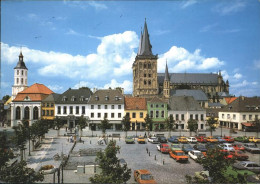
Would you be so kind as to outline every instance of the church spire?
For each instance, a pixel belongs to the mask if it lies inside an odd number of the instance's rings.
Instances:
[[[22,50],[20,50],[19,60],[15,68],[13,69],[27,69],[28,70],[23,60],[23,57]]]
[[[152,45],[150,43],[148,31],[146,22],[146,18],[145,21],[143,33],[141,36],[140,41],[141,43],[139,47],[140,53],[137,54],[139,55],[153,55],[152,52]]]
[[[141,33],[139,45],[138,55],[141,55],[141,51],[142,43],[142,35],[143,37],[142,31],[142,27],[141,29]]]
[[[163,80],[167,81],[170,81],[169,72],[168,72],[167,59],[166,61],[165,74],[165,79]]]

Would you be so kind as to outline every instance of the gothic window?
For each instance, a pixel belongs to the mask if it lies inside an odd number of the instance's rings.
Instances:
[[[30,116],[29,117],[30,111],[28,105],[26,108],[25,106],[24,113],[24,119],[27,119],[28,120]]]
[[[148,84],[147,83],[145,79],[144,81],[144,85]]]
[[[151,69],[151,63],[148,63],[148,68]]]
[[[144,68],[146,68],[146,63],[144,63]]]
[[[16,120],[20,120],[21,118],[21,111],[20,107],[16,107]]]
[[[34,120],[38,119],[38,113],[39,115],[38,111],[38,107],[34,107],[33,110],[33,118]]]
[[[148,83],[148,85],[151,85],[151,80],[149,80]]]
[[[144,77],[146,77],[146,73],[144,73]]]

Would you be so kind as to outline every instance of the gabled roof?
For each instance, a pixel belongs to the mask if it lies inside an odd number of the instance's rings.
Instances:
[[[169,102],[169,106],[170,110],[175,111],[205,111],[193,97],[189,96],[171,96]]]
[[[124,104],[124,97],[121,91],[117,89],[101,89],[103,90],[98,90],[90,97],[89,104]]]
[[[34,85],[33,83],[33,85],[18,93],[19,94],[49,94],[54,93],[54,92],[44,85],[42,84],[35,83]]]
[[[174,84],[193,84],[210,85],[217,85],[218,83],[218,74],[210,73],[169,73],[170,78],[170,82]],[[158,73],[157,76],[158,83],[162,85],[164,81],[165,74],[163,73]]]
[[[28,101],[28,102],[30,101],[34,101],[38,102],[43,100],[44,99],[49,95],[45,94],[22,94],[18,93],[18,94],[14,100],[13,101],[13,102]]]
[[[194,90],[184,89],[181,89],[177,90],[170,90],[170,96],[193,96],[195,100],[200,101],[207,101],[208,99],[205,93],[201,90]]]
[[[166,101],[162,99],[157,97],[156,95],[154,98],[153,96],[153,98],[148,100],[149,103],[168,103]]]
[[[73,89],[70,88],[62,94],[60,95],[58,95],[58,97],[56,101],[57,104],[84,104],[88,103],[89,100],[91,95],[92,95],[92,91],[88,88],[85,88]]]
[[[224,98],[227,104],[230,104],[231,103],[239,97],[226,97]]]
[[[147,110],[146,101],[146,99],[145,98],[137,97],[125,97],[125,110]]]
[[[221,112],[260,112],[260,97],[239,97],[228,105],[227,105],[223,108]]]
[[[59,100],[60,94],[52,93],[54,94],[51,94],[44,99],[43,102],[57,102],[58,98]]]

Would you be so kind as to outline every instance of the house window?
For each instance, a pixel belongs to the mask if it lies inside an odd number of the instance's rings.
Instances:
[[[23,70],[21,71],[22,73],[23,76]]]
[[[58,110],[57,114],[61,114],[61,106],[58,106]]]
[[[153,111],[150,111],[150,117],[153,118]]]
[[[134,111],[132,114],[132,118],[136,118],[136,113]]]
[[[193,117],[193,114],[190,114],[190,118],[192,121]]]
[[[63,109],[63,114],[67,114],[67,106],[64,106]]]
[[[114,113],[111,113],[111,118],[114,118]]]
[[[21,118],[21,108],[20,107],[16,107],[16,120],[20,120]]]
[[[140,118],[143,118],[143,112],[140,112]]]
[[[227,114],[227,119],[230,119],[230,114]]]
[[[42,116],[45,116],[45,110],[42,110]]]
[[[144,77],[146,77],[146,73],[144,73]]]
[[[101,109],[101,105],[98,105],[98,109]]]
[[[79,114],[79,106],[76,106],[76,114]]]
[[[114,109],[114,105],[111,105],[111,109]]]
[[[201,120],[204,120],[204,116],[205,115],[201,114]]]
[[[118,105],[118,109],[121,109],[121,105]]]
[[[52,109],[51,111],[51,116],[55,115],[54,114],[54,111]]]
[[[94,118],[94,113],[91,113],[91,118]]]
[[[243,115],[243,120],[246,120],[246,115]]]
[[[151,77],[151,74],[148,74],[148,77]]]
[[[151,80],[148,80],[148,85],[151,85]]]
[[[158,106],[160,105],[156,104],[156,108],[160,107]]]
[[[68,114],[73,114],[73,106],[70,106],[70,113]]]
[[[161,107],[164,108],[164,104],[162,104]]]
[[[19,78],[17,78],[16,82],[18,85],[19,81]]]
[[[179,120],[179,114],[176,114],[176,120]]]
[[[55,104],[51,103],[51,107],[54,107],[54,105]]]
[[[184,114],[181,115],[181,120],[184,120]]]
[[[224,119],[224,114],[222,114],[222,119]]]
[[[249,115],[249,120],[252,120],[252,115]]]
[[[30,118],[29,113],[30,115],[30,110],[28,106],[26,108],[25,106],[24,113],[24,119],[29,119]]]
[[[17,70],[17,75],[19,75],[19,70]]]
[[[46,107],[49,107],[49,103],[48,104],[47,102]]]
[[[148,84],[147,83],[145,79],[144,81],[144,85]]]
[[[49,110],[46,110],[46,116],[49,116]]]
[[[108,117],[108,113],[104,113],[104,118],[107,118]]]
[[[153,104],[151,104],[150,107],[153,108]]]
[[[101,113],[98,113],[98,118],[101,118]]]
[[[233,114],[233,120],[236,120],[236,114]]]
[[[160,117],[159,116],[159,111],[156,111],[156,118]]]
[[[33,110],[33,118],[34,120],[38,119],[39,114],[38,109],[38,107],[34,107]]]
[[[143,66],[144,66],[145,69],[146,67],[146,63],[145,62]]]
[[[121,113],[118,113],[118,118],[121,118]]]
[[[85,106],[82,106],[82,114],[85,114]]]
[[[107,109],[107,105],[105,105],[105,109]]]
[[[94,105],[91,105],[91,109],[94,109]]]
[[[21,84],[23,84],[23,77],[21,80]]]
[[[130,117],[130,113],[128,112],[127,111],[126,116]]]
[[[255,120],[259,119],[258,118],[258,115],[255,115]]]
[[[161,111],[161,117],[164,118],[164,111]]]
[[[198,120],[198,114],[196,114],[195,117],[196,120]]]

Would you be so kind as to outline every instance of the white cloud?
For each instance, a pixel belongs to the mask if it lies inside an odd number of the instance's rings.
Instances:
[[[117,87],[125,88],[124,89],[124,93],[132,93],[133,88],[132,90],[133,85],[131,81],[127,80],[124,80],[123,83],[120,83],[115,80],[117,79],[112,79],[111,82],[105,85],[104,84],[104,89],[108,89],[110,87],[113,89]]]
[[[158,63],[158,71],[160,72],[164,72],[165,66],[165,62],[167,59],[168,63],[168,67],[170,72],[181,72],[189,70],[198,70],[198,71],[202,70],[206,70],[213,69],[220,66],[224,65],[224,62],[215,57],[205,58],[206,57],[200,55],[200,49],[196,49],[193,54],[191,53],[184,48],[174,46],[170,48],[170,50],[163,54],[159,56]]]
[[[153,35],[162,35],[166,34],[170,32],[170,30],[163,30],[159,29],[159,30],[154,31]]]
[[[223,78],[225,81],[230,79],[230,77],[227,71],[226,70],[222,70],[224,71],[221,71],[221,73],[223,77]]]
[[[38,16],[37,15],[33,13],[29,13],[28,15],[27,13],[27,18],[30,20],[38,20]]]
[[[242,78],[242,74],[238,73],[237,73],[233,76],[235,79],[239,79]]]
[[[195,0],[188,0],[183,4],[182,3],[181,8],[184,9],[197,3],[197,1]]]
[[[65,34],[69,35],[82,36],[86,36],[82,34],[77,32],[72,29],[69,29]]]
[[[203,27],[198,31],[202,32],[207,32],[214,28],[219,24],[215,23],[213,24],[207,25]]]
[[[237,0],[236,2],[232,1],[228,2],[228,1],[224,3],[221,3],[214,7],[213,10],[214,11],[220,14],[221,15],[226,15],[238,12],[244,9],[246,5],[245,1]]]
[[[107,9],[107,6],[106,5],[101,3],[97,3],[96,1],[93,1],[89,2],[89,5],[93,7],[97,10],[102,10]]]
[[[52,90],[52,91],[58,93],[56,92],[61,92],[63,90],[63,86],[57,85],[48,85],[47,87]]]
[[[260,60],[256,61],[254,61],[254,64],[257,69],[260,69]]]

